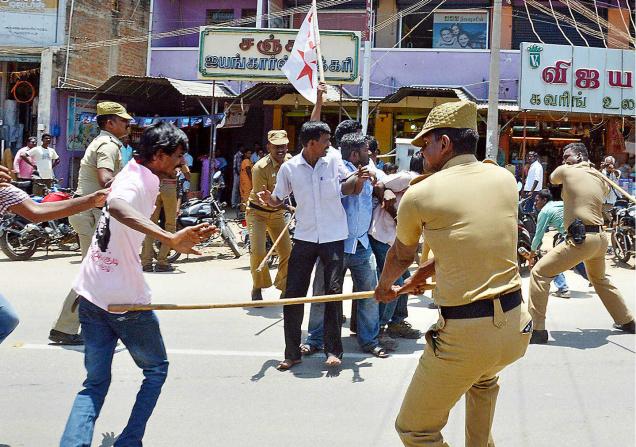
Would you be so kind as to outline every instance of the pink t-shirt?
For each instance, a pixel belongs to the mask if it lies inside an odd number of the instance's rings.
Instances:
[[[144,280],[139,253],[145,235],[124,225],[114,218],[113,219],[105,208],[99,221],[88,252],[81,265],[79,274],[73,287],[77,293],[102,309],[107,310],[109,304],[149,304],[151,300],[151,290]],[[148,169],[132,159],[115,178],[108,199],[108,205],[115,199],[122,199],[146,217],[150,217],[154,209],[157,196],[159,192],[159,178]]]
[[[31,179],[34,168],[25,161],[21,157],[24,153],[25,155],[30,148],[26,146],[18,150],[14,159],[14,169],[17,173],[18,178],[25,179]],[[34,161],[29,157],[32,163]]]

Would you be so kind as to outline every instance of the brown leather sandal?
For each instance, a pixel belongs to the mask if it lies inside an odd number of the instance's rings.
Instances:
[[[285,359],[278,364],[276,368],[280,371],[286,371],[290,369],[294,366],[301,363],[303,361],[299,359],[295,360],[289,359]]]

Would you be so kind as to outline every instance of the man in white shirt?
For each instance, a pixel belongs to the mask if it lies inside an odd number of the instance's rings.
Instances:
[[[34,162],[30,163],[38,172],[40,178],[44,180],[50,180],[54,178],[53,168],[59,164],[60,160],[58,155],[54,149],[49,147],[52,140],[51,134],[43,134],[41,145],[28,150],[21,157],[29,163],[29,156]]]
[[[257,194],[262,204],[272,207],[279,207],[292,192],[297,203],[294,242],[289,262],[291,268],[287,277],[285,298],[306,297],[315,261],[320,258],[324,265],[324,278],[327,294],[338,294],[342,292],[343,278],[344,241],[348,236],[347,217],[341,201],[342,195],[354,194],[359,178],[361,182],[368,178],[367,168],[362,168],[347,178],[348,173],[344,169],[340,158],[326,154],[330,144],[331,130],[325,122],[311,121],[303,124],[300,133],[300,140],[303,147],[302,151],[280,167],[274,192],[263,190]],[[304,311],[304,305],[284,306],[285,358],[278,366],[278,370],[287,370],[301,362],[301,328]],[[326,366],[340,366],[343,352],[341,336],[342,301],[326,303],[324,315],[324,350],[327,357]]]
[[[527,160],[530,164],[523,190],[524,198],[531,198],[525,202],[524,209],[527,212],[532,212],[535,198],[539,191],[541,191],[543,187],[543,177],[544,179],[543,167],[540,162],[537,153],[533,151],[530,151],[527,156]]]
[[[602,172],[605,176],[617,184],[621,176],[621,171],[616,168],[616,159],[612,156],[606,156],[604,160],[601,164]],[[603,212],[605,223],[608,224],[612,221],[611,210],[615,205],[618,198],[622,196],[611,186],[609,192],[605,199],[603,206]]]

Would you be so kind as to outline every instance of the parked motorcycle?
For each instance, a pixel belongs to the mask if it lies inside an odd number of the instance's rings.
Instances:
[[[177,219],[177,231],[190,226],[195,226],[202,223],[208,223],[217,227],[219,231],[214,233],[206,240],[195,246],[198,250],[211,246],[220,236],[229,247],[237,258],[242,255],[233,232],[228,226],[224,216],[226,204],[218,202],[215,198],[216,194],[214,185],[210,196],[204,199],[191,199],[183,203],[180,208]],[[182,254],[174,250],[170,250],[167,260],[171,263],[177,260]],[[155,251],[158,252],[160,243],[156,241],[155,246]],[[218,170],[213,178],[222,173]]]
[[[627,206],[627,202],[621,203],[617,202],[617,206],[612,210],[614,225],[614,230],[611,237],[614,256],[619,260],[626,263],[630,258],[636,254],[635,240],[636,206]]]
[[[6,213],[0,221],[0,249],[9,259],[22,261],[30,259],[39,247],[45,247],[48,253],[50,246],[56,246],[60,249],[67,249],[74,251],[79,250],[79,237],[66,218],[38,223],[31,223],[27,219],[11,213]],[[46,193],[44,197],[35,196],[31,197],[35,201],[44,203],[72,199],[72,190],[55,187]],[[30,182],[16,182],[17,186],[25,189],[30,186]]]
[[[536,223],[537,217],[534,212],[526,212],[525,207],[528,201],[533,199],[529,197],[519,201],[518,208],[518,217],[519,221],[527,231],[529,234],[531,239],[533,238],[536,231]]]

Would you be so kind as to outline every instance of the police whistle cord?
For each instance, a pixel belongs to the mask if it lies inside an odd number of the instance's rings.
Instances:
[[[374,297],[374,291],[366,291],[344,294],[326,295],[310,297],[255,301],[209,304],[186,304],[182,305],[174,304],[150,304],[146,305],[126,304],[112,304],[107,309],[111,312],[145,311],[152,310],[206,310],[211,309],[242,308],[282,306],[311,303],[319,303],[350,300],[354,300],[370,298]],[[435,284],[427,283],[418,287],[419,290],[431,290],[435,288]]]
[[[257,272],[260,272],[265,266],[268,260],[272,255],[277,246],[288,231],[290,225],[295,215],[296,214],[292,214],[292,215],[287,223],[275,241],[270,249],[257,268]]]
[[[600,172],[596,170],[593,170],[594,175],[600,178],[626,198],[633,203],[636,203],[636,198],[630,194],[616,183]]]

